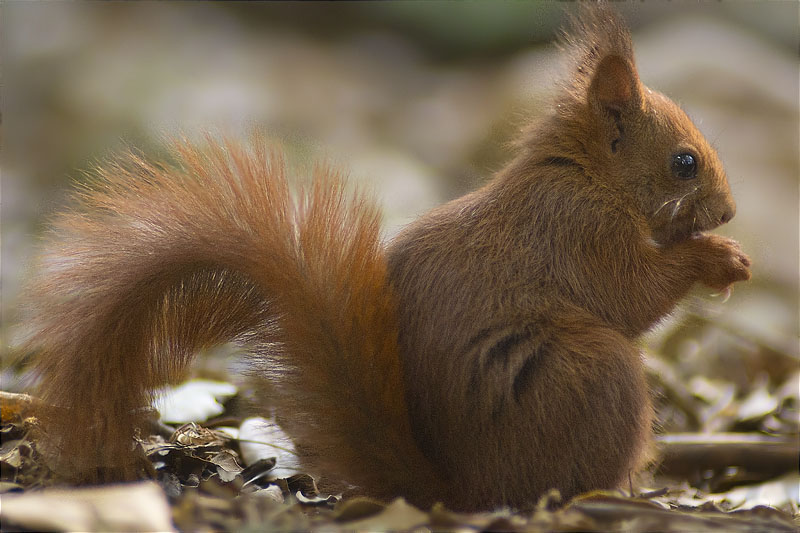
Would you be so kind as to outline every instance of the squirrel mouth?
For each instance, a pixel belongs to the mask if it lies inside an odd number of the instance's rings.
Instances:
[[[706,202],[701,199],[697,199],[692,203],[685,205],[683,209],[676,210],[667,216],[659,219],[658,224],[652,227],[653,239],[660,244],[665,245],[676,243],[715,229],[729,221],[733,217],[734,209],[728,205],[720,206],[718,202],[714,202],[712,197],[711,202]]]
[[[711,217],[700,217],[688,212],[687,215],[673,219],[660,227],[653,229],[653,239],[658,243],[662,245],[668,245],[684,241],[701,234],[712,230],[721,225],[719,222],[715,222]]]

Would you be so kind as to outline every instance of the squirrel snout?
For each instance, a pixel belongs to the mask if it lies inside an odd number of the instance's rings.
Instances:
[[[735,215],[736,209],[735,204],[731,204],[724,210],[719,220],[720,224],[725,224],[729,222]]]

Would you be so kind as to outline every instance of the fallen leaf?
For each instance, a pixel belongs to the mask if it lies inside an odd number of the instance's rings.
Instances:
[[[275,458],[275,466],[270,475],[274,478],[286,478],[301,472],[293,442],[289,438],[274,421],[259,417],[253,417],[245,420],[240,426],[238,433],[239,443],[242,459],[245,465],[251,465],[261,460]]]
[[[350,530],[373,531],[388,531],[409,530],[426,524],[429,520],[427,514],[406,502],[403,498],[397,498],[387,505],[383,511],[378,514],[368,518],[346,523],[346,529]]]
[[[346,522],[366,518],[377,514],[386,508],[386,504],[368,497],[356,497],[351,499],[341,501],[335,510],[334,519],[339,522]]]
[[[237,388],[233,385],[228,383],[206,380],[191,380],[171,389],[162,392],[152,404],[160,412],[162,421],[169,423],[203,422],[224,412],[224,408],[220,401],[234,396],[237,392]]]
[[[284,499],[282,490],[276,485],[273,484],[266,487],[250,493],[250,495],[261,498],[264,498],[273,501],[277,503],[284,503]]]
[[[155,531],[159,532],[174,531],[170,510],[166,497],[160,487],[152,482],[83,489],[55,489],[19,494],[4,494],[2,505],[4,529],[12,525],[30,530],[93,531]]]

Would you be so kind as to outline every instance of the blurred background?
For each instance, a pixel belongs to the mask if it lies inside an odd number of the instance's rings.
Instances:
[[[206,130],[244,137],[261,130],[282,141],[300,168],[313,159],[330,158],[376,189],[384,204],[387,237],[417,214],[479,185],[511,156],[510,142],[521,125],[543,112],[561,70],[553,40],[570,4],[543,2],[239,3],[114,3],[4,2],[2,6],[3,105],[2,164],[2,332],[5,346],[19,317],[16,303],[34,243],[48,215],[64,204],[69,185],[96,161],[130,144],[153,156],[163,152],[163,138],[180,132],[194,138]],[[721,153],[739,207],[736,219],[719,231],[740,240],[754,262],[754,282],[738,288],[727,304],[700,295],[679,312],[681,330],[666,325],[649,338],[651,350],[688,366],[692,373],[723,379],[747,390],[758,378],[780,384],[798,369],[798,99],[798,4],[794,2],[739,3],[622,2],[617,5],[632,27],[642,81],[679,101]]]

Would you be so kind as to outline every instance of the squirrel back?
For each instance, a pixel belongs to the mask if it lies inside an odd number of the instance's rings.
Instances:
[[[705,233],[730,219],[735,209],[718,156],[678,106],[638,81],[628,30],[606,5],[584,7],[565,41],[574,65],[550,114],[524,134],[517,157],[482,188],[430,212],[403,230],[384,250],[379,238],[378,208],[365,196],[348,194],[336,171],[321,167],[310,190],[293,203],[280,157],[259,142],[249,151],[229,142],[200,149],[178,142],[175,165],[157,165],[132,154],[100,167],[96,179],[81,195],[78,210],[61,216],[33,289],[34,332],[29,345],[36,350],[42,400],[52,406],[43,419],[78,475],[96,479],[132,476],[130,439],[153,389],[180,376],[198,348],[231,340],[247,347],[265,404],[274,407],[307,468],[377,497],[403,496],[422,506],[441,500],[454,509],[486,509],[502,505],[529,508],[551,487],[567,498],[587,490],[617,487],[647,459],[652,413],[636,338],[668,313],[696,281],[720,290],[749,277],[749,261],[734,241]],[[87,436],[72,431],[75,426],[90,428]]]

